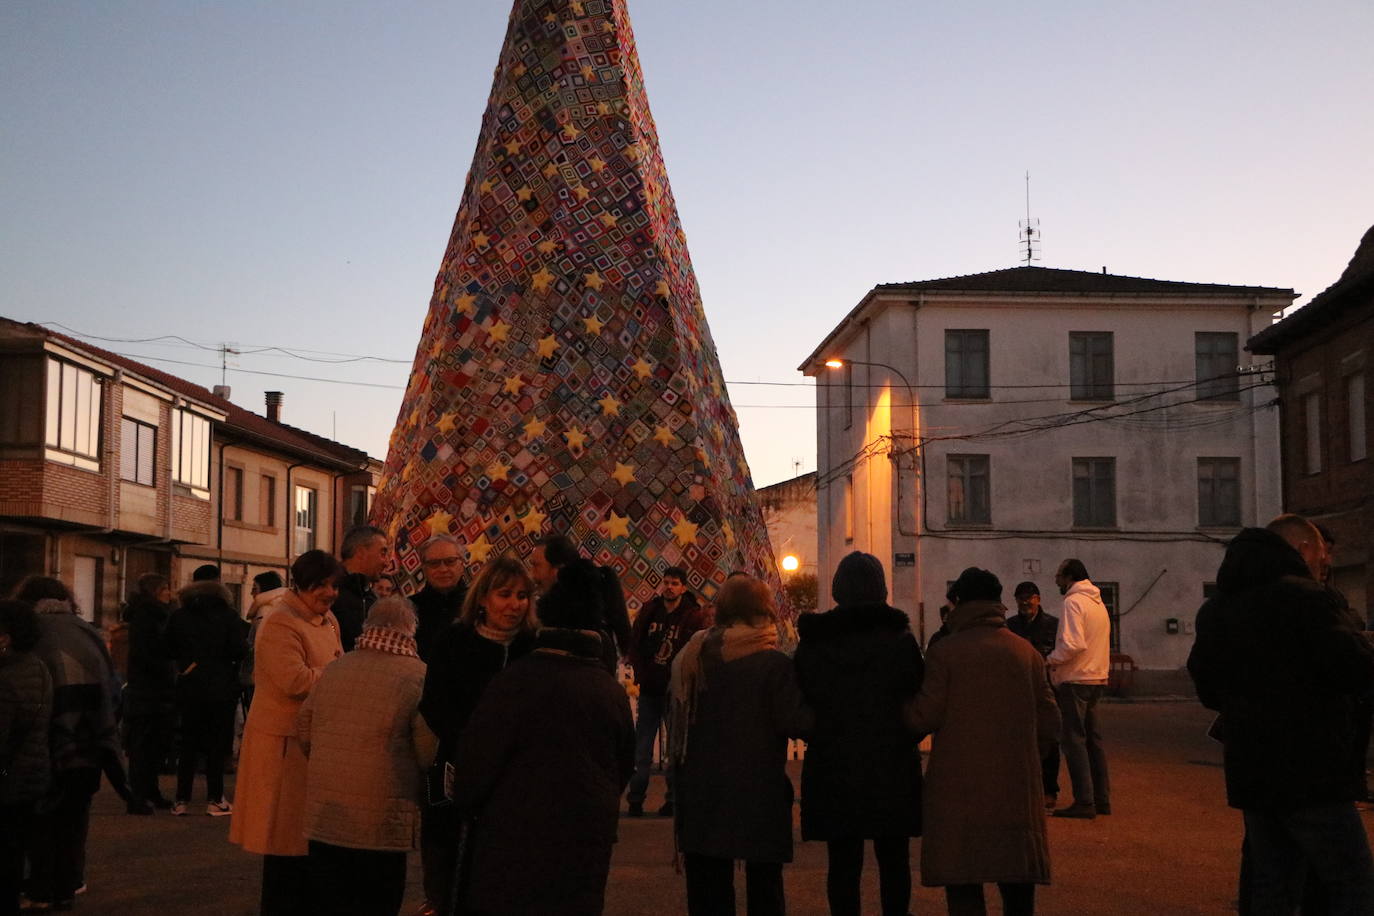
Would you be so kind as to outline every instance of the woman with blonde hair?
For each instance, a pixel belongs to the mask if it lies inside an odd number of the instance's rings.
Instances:
[[[459,844],[460,820],[443,792],[445,766],[452,765],[458,738],[491,679],[515,660],[528,653],[534,646],[535,619],[531,609],[532,580],[522,562],[504,555],[487,564],[468,591],[458,618],[435,637],[418,710],[440,741],[428,782],[428,799],[422,815],[421,852],[426,898],[433,909],[443,912],[449,903]]]
[[[777,613],[769,585],[748,575],[729,578],[716,597],[716,626],[696,633],[676,659],[672,671],[669,740],[676,781],[676,833],[685,861],[689,915],[700,916],[734,911],[733,861],[744,860],[749,916],[781,916],[785,909],[781,866],[792,859],[792,784],[785,771],[787,739],[802,736],[811,729],[811,714],[803,702],[792,661],[778,649]]]
[[[345,571],[341,563],[326,551],[311,550],[298,557],[291,567],[292,583],[265,611],[255,647],[255,696],[245,725],[239,764],[236,798],[229,834],[230,841],[264,857],[261,909],[263,916],[312,912],[305,820],[307,760],[297,735],[297,715],[327,666],[343,654],[338,624],[330,609]]]

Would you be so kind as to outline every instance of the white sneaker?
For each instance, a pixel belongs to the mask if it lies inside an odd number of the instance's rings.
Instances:
[[[218,801],[209,803],[206,810],[207,815],[215,817],[228,815],[232,813],[232,805],[226,800],[222,798]]]
[[[187,813],[187,803],[183,801],[177,800],[172,807],[170,813],[175,816],[185,816]]]

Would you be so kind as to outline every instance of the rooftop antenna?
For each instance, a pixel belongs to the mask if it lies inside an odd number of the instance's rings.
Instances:
[[[240,351],[232,346],[228,343],[223,343],[219,348],[221,359],[221,386],[227,386],[227,367],[230,355],[235,356],[240,355]]]
[[[1039,226],[1040,222],[1038,218],[1033,219],[1030,214],[1030,175],[1028,170],[1025,175],[1026,191],[1026,218],[1019,222],[1020,233],[1019,238],[1020,260],[1029,266],[1031,262],[1040,260],[1041,244],[1041,232]]]

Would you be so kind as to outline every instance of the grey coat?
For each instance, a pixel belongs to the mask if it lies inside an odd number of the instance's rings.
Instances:
[[[1043,658],[1028,642],[1007,630],[1002,605],[991,600],[958,604],[947,618],[951,634],[930,651],[922,688],[907,710],[913,729],[934,734],[923,797],[924,831],[921,854],[921,881],[928,886],[995,882],[1050,883],[1050,866],[1043,805],[1041,756],[1059,730],[1059,712],[1045,674]]]
[[[52,708],[52,682],[46,666],[32,653],[20,652],[0,657],[0,805],[17,805],[36,801],[46,793],[50,779],[48,732]]]

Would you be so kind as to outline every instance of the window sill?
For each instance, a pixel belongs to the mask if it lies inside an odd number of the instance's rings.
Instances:
[[[1078,525],[1076,524],[1071,526],[1071,531],[1076,532],[1097,532],[1120,533],[1122,529],[1117,524],[1107,525]]]
[[[100,465],[99,460],[49,447],[44,451],[44,456],[47,461],[71,467],[76,469],[98,474],[100,473]]]
[[[250,523],[239,520],[225,518],[222,523],[226,528],[230,528],[259,533],[268,533],[275,534],[279,532],[275,526]]]
[[[139,487],[145,489],[156,491],[157,487],[156,483],[145,483],[137,480],[133,480],[121,477],[120,481],[122,485],[126,485]]]
[[[971,522],[948,520],[945,527],[952,529],[967,530],[994,530],[995,526],[990,521],[986,522]]]
[[[173,484],[173,495],[201,500],[208,501],[210,497],[210,491],[186,485],[186,484],[174,481]]]
[[[943,399],[943,403],[990,403],[993,399],[989,396],[952,396],[946,395]]]
[[[1109,405],[1119,403],[1115,397],[1095,398],[1078,398],[1070,397],[1067,403],[1074,404],[1082,404]]]
[[[1244,526],[1240,524],[1229,525],[1211,524],[1199,524],[1195,529],[1201,533],[1234,535],[1238,533]]]

